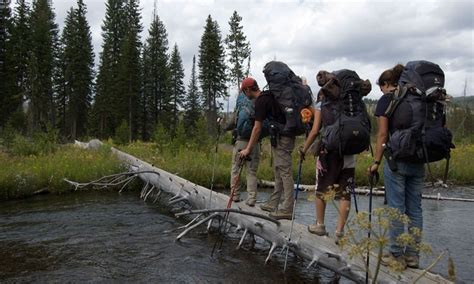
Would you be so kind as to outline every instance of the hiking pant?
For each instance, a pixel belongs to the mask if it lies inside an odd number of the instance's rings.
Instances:
[[[252,151],[249,156],[251,160],[245,162],[246,171],[247,191],[248,194],[247,199],[250,201],[256,201],[257,195],[257,190],[258,184],[257,177],[257,173],[260,155],[260,143],[257,143],[254,147]],[[239,150],[243,150],[247,147],[248,141],[242,140],[237,140],[234,146],[233,151],[232,161],[231,176],[231,189],[235,182],[235,197],[240,197],[240,179],[235,179],[239,174],[239,167],[240,161]]]
[[[274,190],[271,195],[267,205],[277,208],[283,196],[282,203],[280,210],[290,212],[292,212],[294,199],[293,193],[294,189],[294,183],[292,167],[292,152],[295,146],[295,137],[288,137],[280,136],[277,142],[277,146],[272,148],[275,185]]]
[[[385,188],[388,206],[392,208],[398,209],[400,214],[405,214],[409,217],[408,232],[413,228],[418,228],[421,232],[423,225],[423,219],[421,203],[422,203],[422,196],[423,182],[425,173],[424,164],[415,164],[411,163],[397,162],[398,170],[395,172],[391,171],[387,163],[385,163],[384,172]],[[419,255],[418,249],[412,246],[403,247],[397,240],[398,236],[405,232],[405,228],[404,224],[398,221],[391,221],[391,225],[389,234],[390,240],[389,248],[391,253],[397,256],[404,255]],[[421,240],[421,236],[414,239],[418,245]]]

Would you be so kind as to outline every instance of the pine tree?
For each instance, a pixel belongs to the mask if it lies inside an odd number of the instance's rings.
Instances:
[[[201,115],[201,107],[200,96],[198,86],[196,70],[196,59],[194,55],[193,58],[192,69],[190,81],[188,86],[187,95],[185,99],[184,108],[185,109],[184,122],[187,132],[194,132],[196,125],[197,121]]]
[[[199,68],[199,79],[201,84],[203,101],[207,117],[207,125],[209,134],[214,134],[216,131],[217,125],[216,125],[217,113],[221,106],[218,101],[218,100],[227,96],[226,89],[226,75],[225,54],[222,42],[221,33],[217,22],[212,19],[209,14],[206,23],[199,48],[199,60],[198,64]]]
[[[84,136],[87,132],[88,115],[91,105],[94,87],[93,82],[95,76],[94,67],[94,58],[95,56],[92,43],[92,37],[90,27],[86,17],[87,9],[83,1],[84,0],[78,0],[77,3],[76,15],[77,25],[77,35],[76,39],[78,63],[75,69],[76,77],[75,91],[71,99],[71,104],[69,107],[71,122],[71,135],[73,139],[78,136]]]
[[[185,88],[183,80],[184,78],[184,70],[180,53],[177,44],[175,44],[172,51],[170,59],[169,67],[170,73],[170,91],[172,102],[171,101],[173,119],[172,117],[172,133],[175,133],[177,127],[179,123],[179,107],[184,107]]]
[[[169,129],[171,122],[172,113],[171,102],[169,87],[168,48],[168,35],[164,25],[155,11],[152,23],[149,29],[149,35],[146,41],[147,48],[144,51],[143,59],[144,81],[144,86],[143,95],[148,107],[150,127],[147,129],[154,129],[160,124]]]
[[[30,24],[30,8],[26,2],[26,0],[18,0],[15,10],[15,14],[13,18],[13,22],[7,55],[9,66],[9,70],[10,90],[13,96],[17,98],[19,102],[26,100],[28,89],[28,84],[27,76],[29,59],[29,55],[31,48],[30,39],[31,41]]]
[[[0,126],[4,125],[12,111],[10,106],[11,102],[11,93],[8,92],[8,80],[4,80],[7,78],[8,71],[6,59],[7,59],[7,46],[10,39],[11,25],[11,16],[10,1],[3,1],[4,3],[0,4],[0,79]]]
[[[70,47],[73,43],[74,29],[76,25],[74,14],[74,9],[71,7],[66,16],[65,21],[65,25],[61,37],[59,47],[59,56],[58,65],[54,76],[55,82],[55,100],[57,119],[57,125],[59,128],[59,133],[63,136],[67,136],[67,108],[71,94],[72,86],[67,83],[73,81],[71,69],[70,68],[72,64],[70,59],[71,55],[71,51]]]
[[[151,109],[151,100],[146,97],[147,92],[145,91],[147,79],[149,76],[149,69],[145,68],[145,63],[147,56],[148,58],[149,50],[147,43],[145,42],[143,45],[142,52],[140,60],[141,67],[143,71],[142,72],[142,82],[141,80],[142,87],[140,92],[139,101],[139,121],[140,119],[139,128],[139,132],[140,136],[143,141],[148,141],[151,135],[150,126],[151,119],[149,110]]]
[[[93,72],[94,60],[94,56],[90,28],[86,18],[87,8],[82,0],[78,0],[76,9],[71,8],[67,15],[62,36],[62,44],[63,48],[60,63],[61,76],[58,93],[58,98],[57,102],[60,125],[63,132],[73,139],[86,134],[86,130],[87,120],[92,98],[94,71]]]
[[[28,68],[28,82],[31,88],[29,92],[30,108],[30,124],[31,130],[45,130],[46,125],[55,125],[55,112],[53,92],[53,74],[56,67],[56,61],[58,41],[58,28],[55,22],[55,16],[50,5],[48,0],[34,0],[31,15],[31,39],[30,44],[31,50]]]
[[[250,59],[251,51],[250,44],[247,39],[243,32],[243,28],[241,24],[242,18],[235,10],[229,22],[230,32],[228,36],[226,37],[225,42],[227,46],[228,54],[228,59],[231,65],[230,72],[230,80],[237,88],[238,91],[240,83],[244,76],[244,72],[245,60],[248,60],[247,71],[250,67]]]
[[[142,30],[141,17],[139,10],[139,0],[126,0],[125,12],[126,22],[125,37],[122,44],[122,52],[119,63],[119,86],[117,116],[120,120],[124,120],[128,121],[129,132],[129,142],[138,135],[138,111],[139,106],[138,101],[141,89],[141,67],[140,63],[141,47],[140,34]]]
[[[100,137],[110,137],[114,135],[115,129],[121,121],[117,117],[118,108],[117,105],[117,96],[120,92],[119,77],[119,63],[122,50],[125,31],[126,21],[124,4],[124,0],[108,0],[106,4],[106,13],[102,28],[103,43],[101,52],[96,85],[96,96],[94,102],[92,113],[92,127],[93,132]]]

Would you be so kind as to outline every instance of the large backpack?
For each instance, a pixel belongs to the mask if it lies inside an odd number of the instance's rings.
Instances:
[[[361,80],[355,71],[345,69],[330,73],[323,71],[318,74],[318,82],[322,87],[320,91],[323,97],[321,106],[322,124],[323,128],[322,135],[322,146],[329,152],[335,152],[341,155],[351,155],[358,154],[370,148],[370,138],[371,126],[370,121],[363,98],[370,92],[371,86],[369,80]]]
[[[263,70],[268,86],[270,92],[280,107],[282,112],[285,116],[285,123],[271,122],[277,124],[279,134],[285,136],[296,136],[304,134],[308,130],[308,126],[302,121],[301,112],[304,108],[310,107],[312,104],[312,96],[310,88],[307,86],[303,85],[301,78],[295,75],[295,74],[285,63],[277,61],[271,61],[266,64]]]
[[[399,89],[392,94],[393,98],[391,103],[386,112],[387,117],[389,118],[392,129],[388,145],[389,145],[394,159],[414,163],[428,163],[438,161],[445,158],[449,159],[450,153],[450,149],[454,147],[452,140],[452,133],[445,127],[446,111],[446,102],[447,96],[444,86],[445,78],[443,70],[436,64],[426,61],[414,61],[407,63],[399,81]]]
[[[254,125],[255,119],[255,113],[254,102],[246,97],[246,94],[240,93],[237,98],[236,105],[235,113],[236,119],[236,128],[238,137],[246,139],[250,139]],[[269,120],[263,121],[262,129],[260,134],[260,138],[263,138],[269,135]]]

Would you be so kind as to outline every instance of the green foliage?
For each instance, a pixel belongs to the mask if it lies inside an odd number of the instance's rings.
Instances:
[[[62,47],[60,64],[58,72],[57,95],[56,102],[58,114],[58,123],[64,136],[69,136],[73,139],[86,135],[86,126],[91,105],[94,73],[94,56],[90,28],[86,18],[86,8],[82,0],[77,0],[77,8],[71,8],[68,13],[66,18],[61,40]]]
[[[179,121],[179,115],[178,117],[179,107],[184,106],[185,92],[185,88],[183,80],[184,78],[184,70],[180,53],[179,52],[177,43],[175,44],[172,51],[170,59],[169,67],[170,75],[170,92],[171,98],[172,120],[172,124],[171,129],[175,132]]]
[[[29,88],[28,97],[30,101],[31,130],[38,131],[43,128],[47,124],[55,125],[55,113],[53,93],[53,76],[57,61],[58,31],[58,27],[55,21],[55,15],[50,5],[48,0],[34,0],[30,20],[31,25],[30,28],[31,41],[29,42],[31,50],[29,55],[28,70],[28,78]]]
[[[190,81],[188,87],[187,96],[184,104],[184,108],[185,112],[184,119],[185,126],[188,132],[193,136],[194,130],[196,126],[196,118],[200,117],[201,111],[201,107],[200,96],[198,88],[197,76],[196,71],[196,59],[193,55],[193,61]]]
[[[177,130],[176,128],[175,134],[172,140],[173,151],[176,153],[177,151],[181,149],[186,150],[188,145],[189,145],[188,141],[189,137],[182,122],[178,123]]]
[[[230,32],[226,38],[225,42],[227,46],[228,54],[228,59],[231,65],[230,72],[231,81],[239,88],[240,80],[242,80],[244,76],[244,68],[245,60],[248,60],[248,64],[250,67],[250,59],[251,51],[250,44],[247,40],[246,36],[243,32],[243,28],[241,24],[242,18],[235,10],[229,22]]]
[[[202,92],[201,93],[207,117],[207,127],[210,134],[216,133],[216,125],[217,113],[221,106],[219,105],[218,100],[227,96],[225,54],[225,53],[220,30],[218,23],[209,15],[206,21],[206,23],[199,48],[199,58],[198,62],[199,72],[199,78]]]
[[[173,172],[179,172],[182,177],[204,186],[209,186],[208,182],[212,172],[213,156],[216,136],[209,136],[206,131],[206,125],[205,118],[200,118],[197,124],[196,134],[190,137],[187,130],[184,135],[185,139],[178,138],[172,139],[164,127],[157,127],[152,143],[135,142],[121,149],[166,170]],[[474,156],[474,146],[465,146],[453,150],[449,182],[455,184],[474,184],[472,173],[474,171],[469,162]],[[229,143],[229,136],[222,134],[219,141],[218,160],[218,166],[216,173],[218,184],[223,187],[229,188],[232,147]],[[270,181],[274,178],[270,143],[266,138],[262,143],[262,149],[257,176],[261,179]],[[373,160],[369,152],[365,152],[356,157],[356,187],[368,186],[367,170]],[[301,184],[314,185],[316,180],[315,159],[308,155],[303,163]],[[444,161],[432,164],[433,174],[436,179],[442,179],[444,171]],[[297,174],[297,164],[300,157],[295,149],[293,153],[293,168],[294,178]],[[298,137],[296,143],[296,149],[303,144],[303,137]],[[380,178],[379,185],[383,185],[383,164],[380,168]]]
[[[153,135],[150,132],[151,129],[156,129],[160,123],[168,129],[171,124],[172,112],[170,89],[170,72],[168,62],[168,35],[164,24],[155,12],[154,17],[148,32],[149,34],[143,49],[142,59],[144,76],[143,77],[143,91],[140,99],[142,112],[142,137],[146,139]]]
[[[94,125],[93,133],[99,137],[111,137],[114,133],[116,128],[121,120],[117,120],[117,114],[118,110],[117,106],[119,98],[116,96],[122,92],[119,80],[120,67],[119,63],[121,58],[123,43],[126,33],[125,1],[119,0],[108,0],[106,4],[106,12],[102,27],[102,34],[103,40],[97,77],[95,102],[92,109],[92,125]]]
[[[197,120],[195,130],[192,134],[191,139],[194,138],[194,143],[198,150],[206,150],[211,142],[211,138],[208,134],[207,129],[207,124],[206,120],[203,116],[199,116]]]
[[[29,196],[40,190],[47,190],[53,193],[61,193],[73,190],[62,180],[65,178],[76,181],[83,182],[87,182],[108,175],[119,172],[123,170],[120,163],[114,155],[112,155],[109,147],[102,147],[97,151],[83,150],[69,145],[58,147],[56,152],[43,155],[39,155],[17,156],[0,151],[0,164],[4,165],[8,163],[9,167],[3,167],[0,173],[0,200],[25,197]]]
[[[156,145],[160,153],[164,153],[165,151],[166,146],[168,146],[171,140],[171,136],[170,136],[168,131],[167,130],[162,124],[158,124],[153,134],[153,141]]]
[[[130,142],[129,137],[130,130],[129,125],[128,125],[126,120],[122,120],[121,124],[119,126],[116,130],[116,134],[115,135],[114,140],[117,144],[122,145],[128,144]]]
[[[46,132],[35,132],[33,136],[29,138],[17,133],[14,133],[13,140],[11,143],[5,145],[14,155],[19,156],[42,155],[46,155],[54,153],[58,147],[58,130],[48,125]]]
[[[0,126],[2,126],[7,122],[8,116],[12,111],[10,105],[12,93],[8,91],[8,80],[4,79],[8,77],[8,63],[6,62],[8,49],[8,42],[10,41],[11,25],[11,13],[10,4],[11,3],[7,2],[0,6],[0,79]]]
[[[141,43],[140,34],[143,28],[141,24],[141,17],[138,0],[128,0],[125,5],[125,36],[122,42],[121,57],[120,55],[118,80],[119,92],[114,94],[114,100],[116,104],[116,111],[115,118],[119,121],[125,119],[128,121],[128,125],[131,130],[129,139],[132,140],[136,138],[138,133],[138,111],[139,107],[138,102],[141,90],[141,71],[140,56],[142,44]]]

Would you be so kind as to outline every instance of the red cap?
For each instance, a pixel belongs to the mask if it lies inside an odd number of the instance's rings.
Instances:
[[[250,77],[246,77],[242,82],[241,84],[240,91],[242,91],[247,88],[253,87],[254,86],[258,86],[256,80]]]

